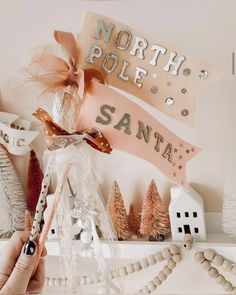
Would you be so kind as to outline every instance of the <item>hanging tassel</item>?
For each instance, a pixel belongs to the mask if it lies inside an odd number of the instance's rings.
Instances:
[[[15,170],[8,156],[6,149],[0,144],[0,238],[7,238],[11,236],[15,230],[22,230],[24,227],[24,214],[26,206],[25,201],[25,197],[23,189]]]
[[[28,169],[28,173],[27,194],[27,207],[31,214],[34,214],[40,193],[41,188],[41,184],[44,176],[42,170],[41,170],[39,161],[34,150],[31,150],[30,153],[29,165]]]

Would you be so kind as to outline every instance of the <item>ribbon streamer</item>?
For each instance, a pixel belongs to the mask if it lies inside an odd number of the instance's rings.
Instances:
[[[86,130],[85,129],[74,133],[70,133],[62,128],[57,124],[53,121],[49,114],[43,109],[39,108],[32,114],[42,122],[45,132],[48,137],[47,143],[48,143],[50,149],[56,149],[52,143],[56,142],[56,147],[58,143],[58,139],[61,140],[62,135],[65,141],[63,148],[70,144],[78,140],[81,141],[81,138],[87,142],[91,146],[101,152],[111,154],[112,149],[109,143],[104,135],[98,129]]]
[[[38,136],[38,131],[30,131],[31,123],[30,121],[19,119],[19,116],[11,113],[0,112],[0,144],[4,145],[8,152],[15,155],[22,155],[26,154],[31,150],[30,145],[33,140]]]

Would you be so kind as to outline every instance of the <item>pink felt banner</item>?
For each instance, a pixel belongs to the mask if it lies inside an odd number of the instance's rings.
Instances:
[[[79,117],[77,123],[77,130],[95,127],[102,131],[112,146],[117,149],[134,155],[148,161],[160,169],[170,180],[181,185],[185,185],[186,181],[185,168],[186,162],[198,153],[200,149],[193,145],[183,140],[177,136],[142,108],[130,100],[106,86],[100,84],[94,81],[91,92],[87,94],[83,102]]]

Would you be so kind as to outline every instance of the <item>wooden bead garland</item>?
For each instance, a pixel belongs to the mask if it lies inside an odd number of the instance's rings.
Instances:
[[[113,279],[126,276],[132,273],[141,271],[142,269],[153,265],[164,260],[164,256],[166,257],[170,257],[167,262],[167,263],[159,273],[158,276],[154,277],[152,281],[151,281],[138,292],[141,294],[148,294],[152,292],[160,285],[166,280],[176,266],[177,263],[181,261],[180,250],[179,245],[172,244],[169,248],[165,248],[161,251],[149,256],[148,257],[136,262],[127,264],[127,265],[122,267],[118,270],[111,270],[109,273],[109,278]],[[60,287],[68,285],[68,280],[65,278],[52,278],[46,277],[46,285],[53,287]],[[79,278],[80,284],[84,286],[92,284],[102,282],[101,278],[93,279],[88,276],[84,275]]]
[[[225,271],[230,272],[234,275],[236,275],[236,266],[232,264],[232,262],[227,259],[226,259],[221,255],[217,254],[214,249],[207,249],[202,252],[196,252],[194,255],[195,261],[199,263],[203,269],[207,271],[210,277],[214,279],[216,283],[221,284],[224,289],[227,292],[234,292],[235,295],[236,293],[236,287],[232,285],[232,283],[225,279],[225,277],[221,274],[219,272],[216,267],[212,267],[211,263],[215,265],[215,266],[222,267]]]
[[[172,244],[168,248],[164,248],[163,250],[156,253],[133,263],[130,263],[122,267],[118,270],[111,270],[109,274],[109,278],[113,279],[126,276],[135,272],[139,272],[144,268],[146,268],[164,260],[168,260],[166,264],[159,273],[158,275],[153,278],[153,280],[148,282],[148,284],[138,291],[138,294],[147,294],[151,293],[166,280],[176,266],[181,260],[180,249],[178,245]],[[232,283],[225,279],[223,275],[219,273],[218,269],[211,264],[213,264],[218,267],[222,267],[225,271],[230,272],[234,275],[236,275],[236,266],[229,260],[218,254],[212,249],[207,249],[203,251],[199,251],[194,254],[194,258],[196,262],[200,264],[202,268],[206,271],[210,277],[214,279],[216,283],[220,284],[226,292],[232,292],[236,295],[236,287],[232,285]],[[45,284],[51,287],[62,287],[68,285],[68,280],[65,278],[52,278],[46,277]],[[80,285],[87,285],[101,282],[101,278],[94,279],[94,280],[87,276],[81,276],[80,279]]]

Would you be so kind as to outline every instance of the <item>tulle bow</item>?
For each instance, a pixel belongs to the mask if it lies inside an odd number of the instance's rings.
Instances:
[[[35,54],[33,57],[28,70],[31,76],[31,80],[35,82],[39,82],[43,87],[45,92],[56,92],[65,87],[71,86],[78,90],[78,96],[82,99],[85,92],[89,91],[91,87],[91,83],[92,79],[95,79],[102,84],[106,84],[107,76],[103,73],[97,70],[88,68],[89,69],[81,69],[78,67],[79,55],[79,51],[74,35],[70,32],[54,31],[54,37],[58,44],[60,44],[65,57],[64,59],[54,54],[48,53],[44,50],[40,53]]]

